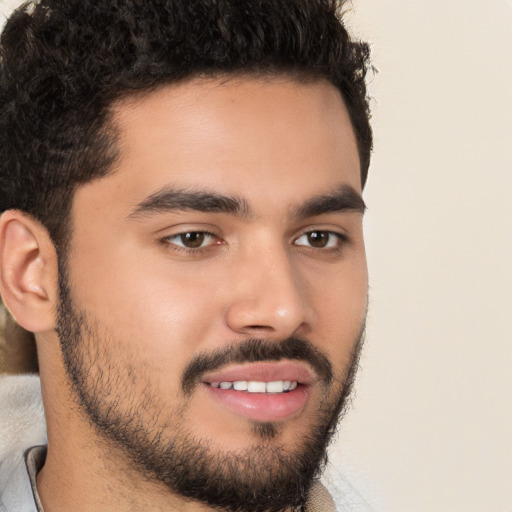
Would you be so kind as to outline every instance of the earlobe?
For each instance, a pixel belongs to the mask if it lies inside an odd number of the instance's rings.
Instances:
[[[47,230],[37,221],[22,212],[14,210],[7,210],[0,218],[0,294],[4,302],[18,323],[25,329],[34,333],[47,331],[54,328],[54,316],[56,296],[57,270],[57,259],[55,250]]]

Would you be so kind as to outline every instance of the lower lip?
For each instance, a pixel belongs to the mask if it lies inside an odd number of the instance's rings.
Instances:
[[[301,385],[291,391],[284,393],[250,393],[246,391],[237,391],[232,389],[226,390],[219,388],[215,388],[206,384],[205,388],[213,397],[233,412],[252,420],[263,422],[267,422],[284,420],[298,413],[305,407],[309,394],[307,386]]]

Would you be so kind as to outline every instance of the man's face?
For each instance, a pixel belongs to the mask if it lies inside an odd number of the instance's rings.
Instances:
[[[291,494],[299,495],[323,459],[326,442],[337,418],[363,328],[367,301],[367,275],[362,230],[362,207],[358,151],[349,118],[338,91],[326,83],[301,84],[284,78],[195,81],[163,88],[144,97],[116,104],[113,120],[119,131],[119,161],[114,173],[78,188],[72,208],[72,236],[62,281],[59,329],[67,369],[85,411],[99,433],[132,459],[140,471],[167,484],[172,490],[231,510],[275,510],[294,503],[274,497],[261,503],[256,499],[283,489],[293,480]],[[242,493],[228,502],[223,495],[237,491],[259,495],[252,504]],[[205,497],[186,487],[207,488]]]

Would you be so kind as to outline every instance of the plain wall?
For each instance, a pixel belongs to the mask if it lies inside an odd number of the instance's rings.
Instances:
[[[340,427],[339,440],[333,450],[332,465],[344,471],[378,512],[512,512],[512,369],[512,217],[510,209],[512,190],[512,98],[512,2],[508,0],[354,0],[350,21],[356,32],[373,43],[375,65],[380,71],[372,80],[375,150],[365,197],[368,206],[366,230],[371,287],[367,340],[352,409]],[[20,1],[0,0],[0,15]]]
[[[350,17],[357,33],[372,42],[375,65],[379,71],[372,81],[375,150],[365,197],[368,207],[366,231],[371,288],[366,350],[362,362],[353,409],[342,426],[333,458],[341,467],[358,468],[356,485],[373,489],[372,505],[380,512],[512,512],[512,151],[512,2],[508,0],[428,0],[354,0]]]

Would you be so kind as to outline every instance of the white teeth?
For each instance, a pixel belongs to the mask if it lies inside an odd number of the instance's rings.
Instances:
[[[268,382],[266,385],[266,391],[269,393],[282,393],[284,390],[284,386],[283,381],[274,381],[272,382]]]
[[[226,381],[224,382],[213,382],[209,384],[215,388],[220,388],[226,390],[233,389],[237,391],[247,391],[251,393],[280,393],[295,390],[298,384],[297,381],[273,381],[269,382],[255,381],[238,381],[230,382]]]
[[[244,391],[248,389],[248,382],[246,381],[237,381],[233,382],[233,388],[238,391]]]
[[[252,381],[248,381],[247,391],[251,393],[265,393],[266,391],[266,383],[264,382]]]

